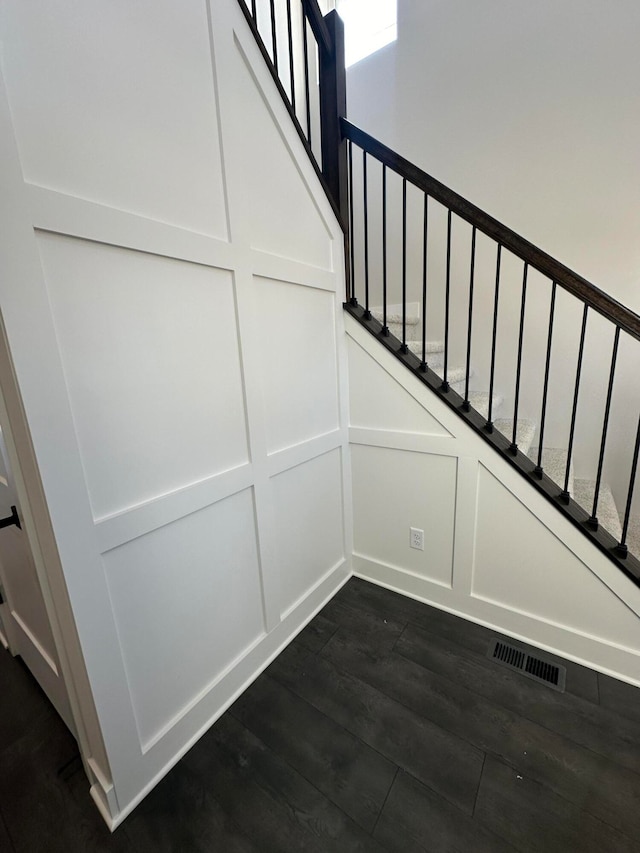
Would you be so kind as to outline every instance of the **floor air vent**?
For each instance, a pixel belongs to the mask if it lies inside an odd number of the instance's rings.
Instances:
[[[548,686],[560,692],[565,692],[566,674],[566,668],[529,653],[525,650],[495,638],[490,641],[488,652],[489,658],[513,670],[520,672],[525,676]]]

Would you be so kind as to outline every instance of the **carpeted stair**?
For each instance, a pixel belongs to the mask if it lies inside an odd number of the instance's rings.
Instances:
[[[550,448],[544,446],[542,456],[541,463],[545,474],[563,489],[565,481],[568,452],[564,449]],[[574,486],[573,459],[570,466],[567,488],[570,494],[573,494]],[[538,460],[539,450],[539,446],[533,446],[528,453],[529,458],[537,464]]]
[[[516,444],[521,452],[527,455],[534,439],[537,427],[537,423],[531,419],[523,418],[518,419],[516,434]],[[514,422],[512,418],[499,418],[494,420],[494,428],[510,439],[512,439]]]
[[[600,488],[597,509],[597,517],[600,524],[613,536],[619,541],[622,530],[619,516],[615,501],[610,488],[607,484],[602,484]],[[591,514],[592,510],[595,491],[595,480],[575,478],[572,497],[586,510]]]
[[[472,407],[485,418],[488,418],[489,400],[489,391],[477,391],[469,393],[469,401]],[[503,396],[494,391],[492,406],[492,417],[498,412],[504,401]],[[464,382],[458,384],[462,385],[462,395],[464,395]],[[452,385],[456,391],[458,388]]]

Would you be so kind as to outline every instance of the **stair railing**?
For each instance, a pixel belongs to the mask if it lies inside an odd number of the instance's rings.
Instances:
[[[340,118],[346,114],[346,73],[344,57],[344,29],[342,20],[335,10],[323,16],[316,0],[245,0],[238,0],[296,129],[342,227],[346,231],[346,216],[348,208],[346,142],[341,136]]]
[[[615,539],[601,524],[598,517],[621,339],[635,347],[635,364],[639,362],[640,317],[543,251],[350,122],[342,118],[342,135],[348,140],[350,256],[348,260],[351,286],[345,308],[501,453],[617,563],[636,584],[640,585],[640,562],[628,550],[627,543],[640,450],[640,422],[626,452],[629,474],[621,537]],[[610,331],[604,335],[612,340],[600,432],[594,450],[595,489],[589,506],[583,507],[570,495],[569,486],[583,391],[588,322],[594,314],[604,318]],[[557,338],[558,302],[564,292],[579,303],[581,319],[571,398],[571,413],[567,427],[568,446],[564,475],[560,484],[546,475],[543,464],[543,443],[549,428],[551,379],[554,372],[552,354]],[[538,420],[538,452],[533,460],[518,449],[518,434],[521,411],[526,322],[534,272],[538,274],[536,291],[550,293],[545,339],[539,343],[543,377]],[[501,336],[500,311],[503,298],[519,286],[517,335],[506,355],[513,369],[513,393],[509,434],[503,435],[494,426],[494,401]],[[469,398],[474,328],[482,314],[489,345],[488,394],[486,412],[475,411]],[[440,281],[444,304],[437,319],[430,315],[430,292],[434,287],[430,274],[429,254],[436,248],[430,238],[434,205],[441,206],[442,233]],[[460,278],[460,251],[454,252],[455,231],[461,222],[466,227],[469,250],[465,292],[454,306],[452,260],[455,254]],[[492,285],[484,304],[478,304],[477,245],[482,237],[494,246]],[[463,344],[464,376],[456,392],[451,383],[452,330],[454,325]],[[419,341],[407,339],[409,292],[418,296],[421,325]],[[396,336],[389,333],[389,301],[393,280],[400,309]],[[433,371],[430,367],[429,353],[436,326],[442,337],[440,362]],[[508,281],[504,269],[506,257],[521,264],[520,282]],[[388,244],[395,229],[397,263],[390,269]],[[397,184],[395,204],[390,212],[389,187],[393,175]],[[421,255],[421,266],[408,272],[409,260]],[[408,191],[417,195],[412,206],[413,218],[408,211]],[[375,264],[371,260],[371,246],[380,243]],[[463,317],[460,308],[461,300],[467,306]]]
[[[633,582],[640,586],[640,560],[628,551],[627,540],[634,508],[640,503],[636,481],[640,452],[640,416],[625,436],[626,447],[615,446],[616,455],[624,457],[628,477],[621,535],[614,538],[598,519],[604,468],[608,453],[613,401],[622,349],[640,343],[640,317],[629,309],[404,158],[346,120],[346,83],[343,22],[334,10],[323,16],[316,0],[238,0],[242,10],[345,235],[347,311],[477,431],[620,567]],[[608,325],[612,341],[601,426],[594,455],[595,490],[586,510],[571,494],[570,483],[583,397],[593,389],[585,386],[585,371],[591,381],[593,358],[588,345],[589,325],[598,316]],[[571,409],[566,430],[567,451],[563,476],[552,479],[544,469],[544,442],[550,433],[558,434],[557,404],[549,391],[558,371],[559,326],[566,326],[566,296],[581,306],[578,341],[569,393]],[[526,330],[534,286],[539,298],[548,291],[549,300],[544,332],[538,344],[542,381],[538,411],[538,452],[532,460],[518,446],[521,413],[532,403],[522,399],[531,365]],[[435,364],[428,356],[433,352],[432,267],[434,205],[445,213],[442,243],[442,364]],[[486,407],[481,412],[473,406],[470,379],[477,356],[476,328],[484,324],[489,341]],[[513,367],[512,421],[507,435],[495,426],[495,389],[505,363]],[[507,358],[497,356],[504,337],[500,307],[519,287],[517,336]],[[460,253],[453,245],[461,222],[468,229],[469,247],[464,317],[459,309]],[[409,294],[418,295],[421,325],[419,342],[407,338]],[[495,249],[489,298],[483,300],[479,294],[483,255],[486,279],[487,240]],[[409,195],[422,197],[420,237],[416,240]],[[391,334],[389,302],[395,295],[400,305],[399,333]],[[390,180],[400,181],[399,210],[390,213]],[[519,284],[514,284],[505,268],[515,259],[522,265]],[[462,380],[450,365],[459,348],[462,340]],[[380,176],[372,201],[373,166]],[[392,271],[391,254],[401,257]],[[370,254],[379,248],[375,262]],[[422,259],[417,271],[415,257]]]

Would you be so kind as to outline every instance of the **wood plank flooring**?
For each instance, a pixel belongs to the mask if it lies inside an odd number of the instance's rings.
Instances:
[[[101,851],[207,851],[215,853],[367,852],[421,853],[499,853],[503,851],[628,853],[640,851],[640,690],[567,662],[567,690],[563,695],[487,660],[486,651],[494,632],[353,578],[111,836],[91,802],[75,743],[23,665],[0,652],[0,852]]]

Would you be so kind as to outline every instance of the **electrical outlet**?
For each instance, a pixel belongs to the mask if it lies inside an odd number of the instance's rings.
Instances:
[[[421,529],[410,527],[410,547],[414,549],[420,550],[424,550],[424,531]]]

